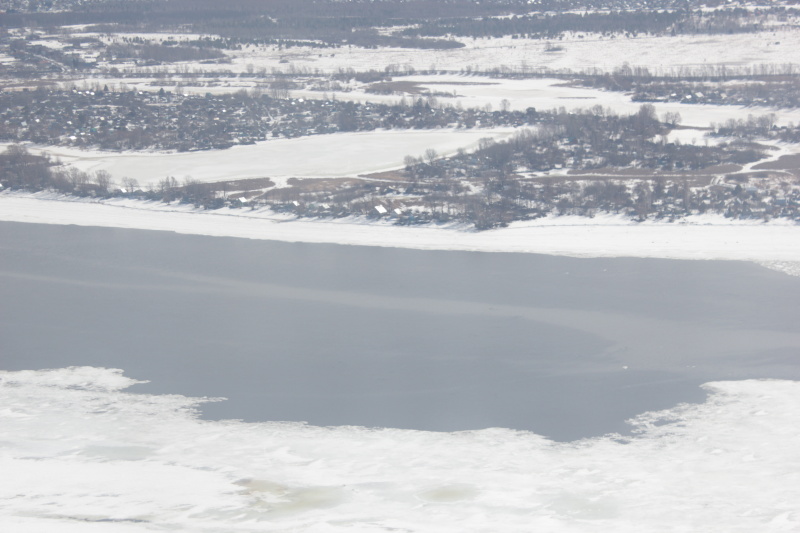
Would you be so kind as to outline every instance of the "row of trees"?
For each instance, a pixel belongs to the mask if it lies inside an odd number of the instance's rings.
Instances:
[[[49,189],[68,194],[75,194],[80,196],[91,195],[109,196],[113,191],[114,186],[111,175],[106,171],[99,171],[95,173],[87,173],[74,168],[62,168],[58,166],[48,156],[31,154],[24,146],[16,145],[10,145],[0,156],[0,184],[5,188],[37,191]]]
[[[749,32],[763,30],[765,22],[784,12],[783,8],[758,10],[738,9],[707,11],[672,10],[658,11],[652,9],[574,13],[540,13],[500,18],[496,17],[432,20],[404,30],[403,35],[429,36],[490,37],[519,36],[530,38],[556,38],[567,32],[637,35],[641,33],[650,34],[710,34]]]
[[[23,145],[12,145],[0,154],[0,188],[34,191],[49,190],[81,197],[109,198],[115,196],[124,196],[168,202],[179,200],[183,202],[210,209],[219,208],[224,205],[224,194],[229,185],[223,183],[207,184],[188,179],[180,183],[173,177],[166,177],[142,188],[135,178],[123,177],[117,182],[108,171],[85,172],[73,167],[63,167],[46,155],[31,154]],[[261,187],[270,185],[269,180],[253,180]]]

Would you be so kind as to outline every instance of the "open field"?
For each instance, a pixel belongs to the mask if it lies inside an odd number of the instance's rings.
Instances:
[[[471,149],[483,138],[503,139],[513,134],[513,127],[489,130],[400,130],[333,134],[264,141],[251,145],[239,145],[226,150],[215,150],[184,153],[124,153],[89,151],[57,147],[32,147],[33,152],[46,152],[64,163],[84,171],[106,170],[116,178],[127,177],[137,179],[142,186],[156,183],[169,175],[180,181],[190,179],[205,182],[212,182],[267,177],[281,184],[291,177],[308,178],[352,177],[402,167],[404,157],[408,155],[420,156],[425,150],[433,148],[442,155],[454,154],[459,148]]]
[[[553,42],[563,49],[551,52],[547,51],[549,42],[540,40],[513,39],[509,37],[462,39],[466,47],[449,50],[368,49],[353,47],[322,49],[296,47],[282,51],[275,47],[262,47],[229,53],[232,60],[231,71],[246,73],[250,64],[256,69],[289,68],[316,70],[327,72],[350,68],[361,70],[390,67],[457,71],[469,69],[479,71],[485,68],[504,67],[509,69],[544,68],[555,70],[582,70],[597,69],[611,71],[626,64],[667,70],[679,67],[699,67],[716,64],[735,66],[797,62],[794,52],[800,48],[800,34],[795,31],[778,30],[774,31],[729,35],[605,37],[598,34],[574,34]],[[198,63],[190,66],[205,69],[210,67]],[[703,50],[702,54],[697,53],[698,48]]]

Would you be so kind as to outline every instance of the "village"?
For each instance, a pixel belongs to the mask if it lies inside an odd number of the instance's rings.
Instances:
[[[451,106],[432,106],[429,98],[420,97],[403,104],[358,103],[333,99],[291,98],[286,91],[280,98],[251,91],[215,95],[177,94],[162,89],[150,92],[130,90],[112,91],[106,85],[69,90],[45,89],[0,92],[0,142],[31,142],[43,145],[57,145],[108,150],[170,150],[185,151],[222,149],[241,144],[250,144],[272,138],[291,138],[340,132],[400,129],[477,128],[532,125],[538,120],[536,110],[519,111],[474,109],[461,109]]]
[[[211,3],[197,6],[202,13],[186,13],[179,1],[159,7],[170,16],[116,10],[113,4],[82,7],[70,0],[55,6],[11,6],[1,36],[0,142],[6,146],[0,180],[3,190],[52,191],[80,198],[127,198],[192,205],[199,209],[268,209],[301,217],[368,217],[405,225],[458,222],[482,230],[547,216],[617,214],[635,220],[676,220],[696,214],[715,213],[734,219],[798,219],[798,162],[781,152],[783,144],[800,142],[800,126],[780,119],[775,109],[798,109],[798,72],[792,63],[716,64],[657,68],[625,63],[612,69],[547,67],[573,47],[598,38],[608,48],[623,40],[646,42],[665,38],[726,38],[731,35],[765,36],[764,55],[786,49],[796,14],[785,6],[714,9],[663,2],[662,9],[651,9],[638,2],[614,2],[620,10],[572,12],[555,0],[544,2],[534,14],[512,7],[510,16],[491,15],[510,8],[501,2],[464,6],[461,19],[422,15],[406,4],[371,4],[360,19],[349,17],[355,6],[326,3],[328,13],[318,18],[283,2],[270,7],[286,24],[263,17],[234,28],[228,22],[237,17]],[[467,148],[439,153],[434,145],[384,163],[386,170],[307,175],[254,170],[244,178],[221,173],[213,178],[193,179],[191,173],[139,176],[83,170],[48,155],[48,147],[110,154],[213,153],[224,159],[231,148],[304,138],[387,132],[485,132],[485,138]],[[539,64],[494,62],[427,65],[413,60],[415,54],[455,58],[455,52],[496,46],[516,55],[517,43],[540,43]],[[690,108],[748,106],[755,113],[688,127],[675,106],[660,114],[654,106],[673,103]],[[550,104],[523,105],[514,100],[521,83],[543,88],[542,80],[554,82]],[[401,62],[349,66],[347,58],[378,49],[404,50]],[[466,97],[480,87],[516,88],[494,102]],[[640,107],[620,111],[601,105],[619,93]],[[574,88],[591,88],[591,97],[569,91]],[[395,25],[386,29],[375,24],[388,17]],[[511,137],[495,138],[500,129],[514,132]],[[74,19],[88,22],[84,27],[67,26]],[[568,109],[564,104],[584,101],[588,105]],[[186,20],[176,27],[169,17]]]

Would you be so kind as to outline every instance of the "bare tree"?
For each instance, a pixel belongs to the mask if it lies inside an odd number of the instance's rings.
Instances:
[[[70,168],[68,172],[68,180],[72,189],[72,191],[80,193],[85,192],[86,186],[89,182],[89,178],[88,174],[79,170],[74,168]]]
[[[112,183],[111,175],[108,171],[100,170],[95,173],[95,181],[98,187],[98,192],[104,195],[109,194]]]
[[[410,155],[406,155],[403,160],[405,167],[409,168],[409,169],[413,170],[413,168],[418,162],[417,158],[414,158],[416,157]]]
[[[290,89],[290,85],[288,81],[284,79],[277,79],[269,84],[269,93],[272,98],[279,99],[285,99],[289,98],[290,94],[289,89]]]
[[[682,118],[679,112],[666,112],[663,118],[663,122],[673,127],[674,127],[680,124],[682,120]]]
[[[425,151],[424,156],[425,160],[427,161],[430,166],[433,166],[435,162],[438,157],[438,154],[436,150],[432,148],[430,148]]]
[[[138,189],[139,189],[139,184],[137,179],[127,177],[123,177],[121,181],[123,192],[131,193]]]

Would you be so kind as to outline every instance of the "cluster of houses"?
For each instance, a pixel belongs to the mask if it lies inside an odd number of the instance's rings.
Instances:
[[[263,206],[304,217],[338,217],[355,215],[388,220],[401,225],[455,221],[471,224],[480,229],[502,226],[514,221],[532,219],[550,215],[568,215],[592,217],[602,213],[619,214],[637,220],[654,219],[676,221],[688,215],[705,214],[719,214],[732,219],[765,219],[782,218],[800,222],[800,185],[796,179],[790,182],[767,176],[749,179],[731,177],[710,185],[692,186],[687,180],[673,181],[663,179],[593,180],[570,179],[563,176],[558,179],[512,181],[503,185],[494,180],[453,180],[450,188],[438,186],[434,181],[386,183],[376,187],[374,183],[351,184],[327,190],[284,189],[240,201],[234,198],[229,201],[230,206]]]
[[[67,90],[43,89],[0,92],[0,140],[14,142],[28,141],[46,145],[61,145],[114,150],[172,149],[182,151],[226,148],[238,144],[250,144],[276,137],[288,138],[345,131],[369,131],[377,129],[423,129],[447,127],[474,127],[519,126],[536,122],[536,111],[518,112],[433,107],[422,99],[407,105],[364,104],[334,100],[291,98],[273,98],[267,95],[251,95],[244,92],[224,95],[181,95],[161,90],[157,92],[128,91],[114,92],[105,87]]]
[[[724,83],[717,84],[669,83],[662,82],[658,83],[639,84],[635,87],[632,97],[633,101],[650,102],[673,102],[721,105],[757,106],[780,108],[795,108],[800,107],[800,77],[794,76],[771,81],[756,80],[752,82]]]

